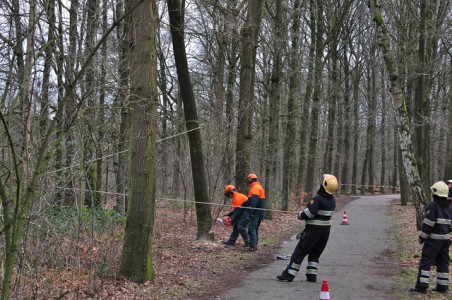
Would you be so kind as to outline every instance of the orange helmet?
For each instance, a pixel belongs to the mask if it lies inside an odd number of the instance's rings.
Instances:
[[[236,189],[235,190],[235,186],[231,185],[227,185],[225,188],[225,193],[224,191],[225,196],[230,197]]]
[[[257,175],[253,173],[250,173],[246,179],[246,182],[249,184],[254,181],[257,181]]]

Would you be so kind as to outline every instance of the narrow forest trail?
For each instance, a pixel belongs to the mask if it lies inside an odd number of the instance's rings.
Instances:
[[[391,254],[395,249],[395,241],[392,240],[391,234],[390,203],[400,195],[361,196],[334,213],[332,220],[333,224],[328,245],[320,259],[320,266],[318,279],[316,283],[307,282],[304,275],[307,262],[305,258],[299,273],[293,282],[280,282],[274,277],[282,272],[288,261],[284,260],[277,260],[275,254],[275,261],[263,268],[251,273],[247,277],[242,279],[242,285],[234,288],[213,299],[229,300],[240,299],[319,299],[322,280],[328,280],[331,299],[353,300],[358,299],[394,299],[391,293],[396,283],[397,262],[391,262]],[[290,255],[295,247],[296,241],[293,236],[290,241],[286,241],[278,254]],[[349,225],[341,225],[344,210],[346,210]]]

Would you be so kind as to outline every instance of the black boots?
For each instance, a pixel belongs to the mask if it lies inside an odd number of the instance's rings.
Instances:
[[[411,288],[410,287],[409,292],[413,292],[425,294],[427,293],[427,289],[425,288],[413,287],[415,288]]]
[[[317,276],[313,274],[306,274],[306,278],[308,282],[316,282],[317,280]]]
[[[445,286],[438,286],[434,289],[433,290],[433,291],[441,293],[446,293],[448,292],[448,288]]]
[[[235,246],[235,243],[231,243],[230,241],[222,241],[222,244],[230,246]]]
[[[292,275],[285,272],[284,272],[280,275],[276,276],[277,279],[281,281],[283,281],[292,282],[295,276]]]

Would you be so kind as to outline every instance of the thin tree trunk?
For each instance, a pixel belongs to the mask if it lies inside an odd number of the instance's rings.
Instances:
[[[305,190],[308,194],[312,194],[314,191],[314,180],[318,174],[316,174],[318,151],[317,152],[319,124],[319,109],[321,97],[322,82],[323,78],[322,73],[324,64],[323,59],[324,43],[323,39],[324,29],[323,12],[324,14],[323,4],[324,0],[317,0],[317,11],[316,9],[317,16],[316,42],[315,66],[314,69],[314,88],[312,100],[312,106],[310,122],[311,124],[311,131],[309,140],[308,157],[310,163],[307,165]],[[309,8],[314,10],[314,7]]]
[[[203,148],[197,112],[196,103],[189,72],[184,39],[184,3],[177,0],[167,0],[173,46],[180,89],[184,106],[184,112],[190,147],[190,152],[194,191],[196,202],[197,223],[198,227],[197,236],[197,240],[213,240],[213,233],[209,233],[212,224],[205,171]]]
[[[316,49],[316,34],[317,20],[315,6],[315,0],[310,0],[310,25],[309,23],[310,31],[310,41],[308,61],[308,71],[306,79],[306,87],[305,94],[302,105],[300,124],[300,144],[297,177],[297,184],[302,188],[307,186],[303,184],[306,179],[306,166],[307,156],[306,151],[308,142],[307,138],[310,128],[309,116],[310,114],[312,93],[314,84],[314,73]],[[308,192],[305,188],[304,192]]]
[[[359,143],[359,108],[360,104],[359,99],[359,89],[361,73],[359,64],[355,69],[355,73],[353,77],[353,121],[354,119],[353,126],[354,130],[353,131],[353,149],[352,166],[351,189],[351,195],[357,195],[357,191],[358,165]]]
[[[416,220],[417,228],[420,229],[422,225],[425,209],[429,202],[425,195],[412,147],[412,139],[410,127],[410,121],[407,112],[405,96],[401,87],[393,53],[390,47],[389,38],[389,34],[387,30],[379,0],[372,0],[369,4],[372,16],[376,24],[378,44],[382,51],[385,64],[390,82],[390,91],[398,113],[396,120],[399,131],[400,146],[405,175],[409,185],[411,198],[416,209]]]
[[[237,73],[238,49],[238,42],[233,34],[230,41],[230,48],[228,58],[227,76],[226,99],[225,109],[226,115],[226,131],[232,135],[227,137],[226,146],[225,176],[227,182],[231,182],[234,177],[234,153],[233,144],[234,140],[232,136],[234,125],[234,118],[237,114],[235,113],[234,106],[234,98],[235,82]]]
[[[125,152],[127,148],[128,123],[127,118],[127,101],[126,103],[129,87],[129,75],[130,29],[130,16],[126,16],[123,22],[117,27],[117,36],[119,53],[118,72],[118,78],[119,78],[117,94],[115,98],[115,105],[117,108],[118,114],[116,123],[118,123],[116,131],[115,142],[116,154],[114,158],[116,191],[118,194],[116,201],[116,211],[121,214],[125,214],[127,210],[127,197],[126,193],[127,179],[127,156]],[[124,13],[129,10],[130,6],[124,3],[131,3],[128,1],[118,0],[116,7],[116,19],[123,17]]]
[[[392,162],[393,160],[392,177],[392,183],[391,181],[392,189],[392,193],[396,193],[397,191],[397,187],[399,170],[401,170],[399,161],[399,157],[398,152],[399,152],[398,141],[398,131],[396,127],[394,127],[393,136],[393,146],[394,144],[393,151],[393,157]],[[399,193],[400,191],[400,185],[399,187]]]
[[[63,128],[67,127],[67,123],[76,108],[77,96],[75,87],[70,85],[73,81],[74,83],[76,59],[77,61],[78,30],[77,26],[78,18],[79,0],[71,0],[71,4],[69,12],[69,36],[68,53],[65,66],[65,96],[64,103],[66,106],[65,110],[65,115],[59,128]],[[61,159],[64,170],[58,172],[58,177],[60,181],[59,185],[65,188],[64,192],[59,195],[60,202],[64,205],[74,205],[76,199],[73,187],[73,182],[71,168],[74,158],[74,149],[73,145],[75,142],[74,131],[69,131],[65,138],[64,148]],[[79,202],[83,202],[81,198]]]
[[[282,186],[281,210],[287,211],[289,207],[289,194],[291,187],[291,180],[294,167],[292,157],[294,149],[294,141],[293,134],[295,131],[295,120],[296,116],[295,103],[296,96],[299,91],[299,68],[300,62],[298,57],[299,45],[300,25],[301,9],[300,0],[295,0],[293,8],[293,16],[291,30],[291,42],[289,68],[289,87],[287,109],[287,124],[285,136],[283,159]]]
[[[372,45],[371,62],[371,78],[369,106],[368,127],[368,137],[369,141],[368,146],[369,148],[368,175],[370,187],[369,188],[370,193],[374,194],[375,177],[374,158],[374,151],[376,127],[376,111],[377,107],[376,84],[376,66],[374,58],[375,54],[375,50]]]
[[[418,41],[418,57],[417,78],[415,82],[415,91],[413,117],[413,132],[414,152],[422,184],[425,191],[429,193],[426,188],[429,186],[430,178],[430,138],[429,103],[429,96],[430,90],[427,86],[429,85],[427,76],[428,74],[427,65],[429,62],[429,55],[427,55],[427,27],[431,13],[427,13],[428,0],[420,0],[419,40]]]
[[[448,130],[447,133],[447,138],[446,157],[445,162],[446,166],[445,170],[444,175],[443,177],[447,180],[452,179],[452,130]],[[448,124],[447,128],[452,128],[452,73],[452,56],[451,59],[449,71],[449,83],[448,106]]]
[[[352,75],[350,71],[350,65],[349,60],[347,56],[347,49],[345,46],[343,58],[344,68],[344,90],[343,115],[344,119],[347,118],[347,121],[342,122],[344,123],[343,154],[344,152],[343,159],[341,177],[341,182],[346,184],[341,185],[341,194],[346,195],[348,194],[349,175],[350,163],[350,146],[351,124],[350,120],[352,116],[351,115],[350,91]]]
[[[334,173],[333,168],[334,146],[336,141],[335,136],[336,120],[336,116],[338,96],[339,85],[338,83],[339,79],[338,68],[338,58],[337,45],[333,43],[331,51],[331,72],[329,78],[329,83],[328,108],[328,119],[326,140],[324,161],[323,162],[323,173],[327,173],[329,174]]]
[[[85,80],[87,103],[85,114],[86,121],[88,124],[83,129],[83,147],[84,151],[83,155],[87,189],[85,195],[85,204],[89,207],[99,207],[99,193],[97,193],[99,182],[97,182],[96,170],[94,160],[95,156],[94,135],[94,124],[97,124],[95,111],[92,108],[96,106],[96,100],[98,96],[96,89],[95,74],[95,67],[94,63],[90,68],[87,69]],[[87,4],[86,23],[87,25],[85,43],[85,56],[92,51],[95,41],[95,37],[97,29],[98,19],[98,0],[88,0]]]
[[[173,162],[172,171],[172,184],[173,188],[171,190],[171,196],[176,198],[180,196],[180,182],[181,174],[180,167],[181,169],[180,163],[180,159],[182,150],[182,146],[181,137],[177,137],[175,143],[175,158]],[[180,93],[179,93],[176,99],[176,108],[177,108],[175,120],[175,124],[178,132],[180,133],[184,131],[183,120],[184,119],[183,112],[182,97]]]
[[[99,87],[99,105],[100,109],[98,110],[96,119],[97,121],[97,132],[98,136],[96,140],[97,145],[95,149],[96,165],[96,173],[97,191],[103,191],[103,186],[102,179],[103,173],[107,179],[109,174],[108,164],[106,164],[105,172],[103,172],[104,159],[103,158],[104,141],[106,129],[105,118],[105,103],[106,97],[107,75],[107,42],[104,42],[101,48],[101,59]],[[107,0],[102,0],[102,33],[105,34],[108,29],[108,11]],[[97,192],[97,199],[99,203],[99,207],[101,207],[103,200],[103,194]],[[106,184],[105,188],[107,191],[108,187]]]
[[[47,44],[44,53],[45,56],[44,61],[43,73],[42,86],[42,91],[40,104],[41,108],[40,115],[40,136],[44,135],[48,126],[49,120],[49,98],[50,80],[50,76],[52,65],[52,58],[55,53],[55,41],[56,25],[55,4],[55,0],[49,0],[48,4],[46,7],[46,13],[49,24],[49,27],[47,35]]]
[[[271,190],[272,186],[274,188],[276,176],[276,166],[275,151],[278,147],[279,121],[279,116],[281,96],[282,63],[283,41],[283,36],[286,31],[285,22],[282,17],[282,0],[277,0],[274,2],[275,8],[273,28],[274,32],[273,33],[273,64],[270,78],[269,105],[270,110],[268,115],[269,117],[269,131],[267,148],[265,158],[266,156],[267,163],[265,167],[265,190]],[[273,200],[270,194],[266,194],[265,208],[270,209],[265,212],[265,219],[272,219],[272,213],[271,211]]]
[[[254,100],[254,88],[256,53],[260,24],[263,12],[263,0],[248,0],[248,9],[247,18],[241,32],[240,69],[239,106],[237,131],[236,150],[235,182],[239,190],[246,190],[246,185],[245,180],[248,172],[250,171],[250,165],[252,134],[252,123]],[[260,152],[262,149],[258,149]]]
[[[26,51],[22,73],[19,73],[20,83],[19,91],[20,101],[20,110],[22,114],[22,140],[19,149],[16,153],[19,156],[15,159],[14,168],[14,174],[16,178],[16,196],[13,200],[8,196],[2,182],[0,182],[0,195],[2,203],[5,241],[4,256],[2,271],[3,276],[1,290],[1,299],[5,300],[9,299],[10,292],[14,269],[14,265],[19,249],[19,245],[23,234],[25,219],[30,209],[32,192],[28,189],[35,181],[37,176],[32,171],[32,161],[30,157],[31,141],[30,143],[31,125],[32,85],[32,72],[35,59],[34,55],[36,22],[36,15],[37,3],[33,0],[29,4],[28,26],[25,39],[26,41]],[[11,212],[9,206],[11,206],[14,201],[15,209]],[[14,20],[20,19],[20,15],[15,15]],[[22,36],[17,36],[18,40],[22,40]],[[16,160],[20,158],[20,164]],[[13,143],[9,146],[14,148]],[[24,53],[15,53],[21,55]],[[21,50],[23,46],[19,46]]]
[[[384,70],[382,67],[381,74],[381,100],[382,104],[381,117],[381,128],[380,132],[381,136],[381,163],[380,186],[380,193],[383,194],[385,193],[385,182],[386,154],[387,156],[386,149],[386,103],[385,82],[384,78],[385,78]]]

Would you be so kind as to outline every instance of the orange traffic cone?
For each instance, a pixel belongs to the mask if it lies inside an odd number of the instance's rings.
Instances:
[[[320,294],[320,300],[330,300],[329,289],[328,285],[328,281],[327,280],[323,280]]]
[[[349,225],[346,213],[346,212],[344,209],[343,219],[340,225]]]

